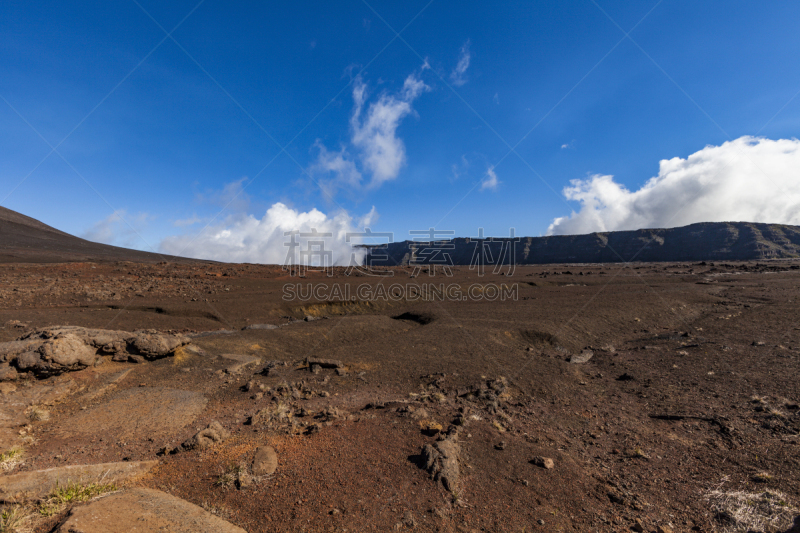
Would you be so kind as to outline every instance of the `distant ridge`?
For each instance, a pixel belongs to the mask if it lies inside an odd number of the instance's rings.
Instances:
[[[9,263],[95,262],[122,261],[153,263],[164,261],[195,261],[195,260],[144,252],[87,241],[51,227],[39,221],[6,208],[0,206],[0,262]]]
[[[513,245],[513,254],[509,252],[509,238],[483,242],[495,262],[501,257],[501,264],[508,264],[513,257],[514,264],[589,263],[692,261],[733,261],[800,258],[800,226],[742,222],[711,222],[694,224],[677,228],[606,232],[589,234],[537,237],[521,237]],[[424,263],[434,254],[424,250],[429,245],[416,242],[404,241],[389,244],[384,250],[369,247],[372,266],[408,265],[413,262]],[[439,261],[443,253],[449,254],[454,265],[471,265],[477,247],[478,239],[456,238],[449,242],[451,249],[442,248],[438,255]],[[379,255],[386,255],[387,259],[380,259]]]
[[[678,228],[607,232],[575,235],[517,238],[511,254],[508,237],[483,242],[491,258],[507,264],[512,257],[515,264],[588,263],[691,261],[740,261],[800,258],[800,226],[742,222],[713,222],[694,224]],[[7,208],[0,207],[0,263],[37,263],[126,261],[152,263],[163,261],[195,262],[200,260],[157,254],[91,242],[71,235]],[[432,254],[426,255],[427,244],[410,241],[389,243],[387,248],[380,250],[368,246],[372,266],[405,266],[413,262],[424,263]],[[457,238],[447,242],[452,249],[434,246],[450,256],[453,265],[471,265],[478,239]]]

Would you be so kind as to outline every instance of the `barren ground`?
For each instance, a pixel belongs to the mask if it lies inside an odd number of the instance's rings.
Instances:
[[[517,268],[512,276],[478,274],[459,266],[452,277],[410,277],[411,269],[397,268],[389,283],[519,284],[517,301],[282,301],[284,283],[379,284],[383,278],[311,275],[299,280],[279,268],[253,265],[97,263],[0,265],[0,342],[12,340],[35,328],[62,324],[121,330],[151,329],[177,333],[218,332],[193,338],[193,346],[164,359],[138,364],[107,361],[96,367],[39,380],[27,377],[6,388],[4,396],[41,397],[50,419],[27,422],[24,461],[14,473],[62,465],[158,459],[162,462],[139,484],[162,490],[202,506],[248,531],[383,531],[413,528],[418,531],[629,531],[638,518],[647,532],[671,524],[673,531],[716,531],[723,526],[705,498],[710,490],[782,491],[794,506],[800,504],[800,410],[799,270],[789,261],[761,263],[670,263],[619,265],[551,265]],[[450,492],[423,469],[421,450],[455,423],[461,449],[459,486]],[[232,465],[249,463],[257,446],[274,446],[280,462],[276,473],[242,489],[219,482]],[[219,421],[232,435],[210,448],[163,455],[213,421]],[[340,360],[343,369],[322,368],[315,374],[304,361],[307,357]],[[222,354],[253,355],[259,360],[237,371]],[[270,421],[265,415],[280,406],[290,410],[292,418]],[[555,468],[545,469],[531,462],[538,456],[553,458]],[[50,531],[64,514],[39,523],[39,531]],[[568,362],[588,348],[594,354],[587,363]],[[277,329],[242,329],[252,324],[273,324]],[[186,402],[166,391],[188,391]]]

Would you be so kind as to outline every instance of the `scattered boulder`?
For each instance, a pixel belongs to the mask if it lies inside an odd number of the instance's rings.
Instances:
[[[19,340],[0,343],[0,362],[5,362],[10,363],[18,356],[23,353],[33,351],[34,348],[42,343],[37,339],[33,340]]]
[[[172,495],[157,490],[144,488],[136,488],[95,500],[85,505],[74,507],[65,521],[56,529],[56,533],[121,533],[131,531],[150,533],[169,531],[173,533],[247,533],[242,529],[233,525],[198,506]]]
[[[554,469],[554,462],[552,458],[538,456],[531,460],[531,463],[541,468],[548,469]]]
[[[412,528],[416,527],[417,523],[416,519],[414,517],[413,513],[408,509],[404,514],[402,520],[402,525],[408,528]]]
[[[307,365],[310,367],[314,365],[318,365],[323,368],[340,368],[344,366],[342,362],[338,360],[326,359],[308,357],[306,361]]]
[[[225,371],[230,374],[234,374],[239,373],[242,369],[251,364],[255,364],[261,361],[258,357],[242,354],[222,354],[221,357],[234,362],[226,367]]]
[[[437,441],[433,445],[429,444],[424,445],[422,449],[422,454],[425,469],[429,472],[434,480],[441,481],[446,490],[453,492],[457,490],[460,480],[460,469],[459,465],[460,447],[456,435],[451,435],[443,440]]]
[[[68,333],[59,335],[54,338],[44,341],[38,350],[41,355],[42,360],[52,366],[67,370],[71,370],[83,367],[91,366],[96,362],[97,356],[97,352],[95,348],[86,344],[83,339],[72,333]]]
[[[278,464],[277,452],[270,446],[263,446],[256,449],[255,456],[252,465],[252,471],[255,476],[270,475],[276,471]]]
[[[41,354],[33,351],[29,351],[18,355],[15,361],[14,361],[18,370],[23,371],[44,371],[46,368],[41,358]]]
[[[18,377],[18,373],[16,369],[7,364],[0,364],[0,382],[11,381],[15,381]]]
[[[569,362],[575,364],[582,364],[587,362],[593,357],[594,353],[592,350],[584,350],[579,354],[574,354],[569,357]]]
[[[172,335],[163,335],[154,330],[145,330],[147,331],[136,332],[131,336],[125,339],[132,353],[143,356],[148,359],[155,359],[163,357],[173,352],[178,348],[190,342],[187,337]]]
[[[228,438],[231,434],[218,422],[213,420],[206,429],[199,431],[195,436],[183,443],[182,447],[186,450],[200,449],[201,450],[205,449],[212,445],[220,442]]]
[[[236,475],[236,485],[239,490],[245,489],[251,486],[256,482],[256,478],[254,476],[243,469],[241,469]]]

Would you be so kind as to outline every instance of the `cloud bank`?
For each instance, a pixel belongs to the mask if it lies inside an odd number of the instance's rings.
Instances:
[[[613,180],[613,176],[596,174],[585,180],[574,180],[562,191],[568,200],[580,202],[580,210],[568,216],[556,218],[548,228],[547,235],[572,234],[646,228],[677,227],[699,222],[740,221],[791,224],[800,224],[800,141],[796,139],[770,139],[745,136],[718,146],[708,146],[684,159],[678,157],[660,161],[658,175],[648,180],[639,190],[631,191]]]
[[[344,211],[329,216],[316,209],[306,212],[301,212],[277,202],[269,208],[261,219],[249,214],[241,214],[230,217],[227,221],[214,227],[209,227],[198,236],[183,235],[165,238],[160,245],[160,251],[166,254],[229,262],[280,264],[296,264],[303,263],[298,254],[291,256],[288,244],[292,238],[283,234],[290,231],[328,233],[333,235],[323,238],[296,237],[295,241],[300,245],[295,251],[309,250],[308,240],[323,241],[325,251],[332,251],[333,265],[348,266],[354,261],[359,265],[363,260],[363,252],[357,251],[346,240],[346,233],[359,231],[375,222],[377,216],[374,208],[362,218],[355,220]]]
[[[406,162],[405,144],[397,135],[397,130],[403,119],[414,112],[412,104],[422,93],[431,89],[413,72],[404,81],[402,89],[395,94],[384,92],[373,102],[367,105],[367,86],[359,76],[355,79],[352,93],[354,105],[349,123],[350,131],[350,146],[342,146],[338,151],[330,151],[318,139],[314,146],[318,151],[317,159],[309,168],[309,173],[314,177],[329,200],[340,190],[351,191],[363,187],[376,188],[388,181],[396,179]],[[370,180],[364,185],[365,175]],[[424,64],[422,70],[429,68]]]

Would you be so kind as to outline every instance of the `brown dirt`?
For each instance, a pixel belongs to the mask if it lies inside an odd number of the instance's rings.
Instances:
[[[248,531],[383,531],[406,528],[411,515],[418,531],[628,531],[638,518],[649,532],[670,523],[675,531],[713,531],[720,526],[703,495],[720,486],[751,491],[778,489],[799,505],[800,359],[800,272],[789,262],[718,264],[551,265],[517,268],[513,276],[488,275],[481,278],[464,266],[443,283],[519,283],[518,302],[284,302],[282,284],[299,281],[277,267],[247,265],[92,263],[0,266],[0,342],[17,338],[28,328],[63,325],[129,330],[144,328],[186,333],[226,330],[231,332],[193,338],[198,351],[182,350],[174,357],[140,364],[105,362],[101,366],[40,381],[17,381],[18,392],[69,382],[77,386],[49,406],[50,419],[28,422],[34,441],[25,444],[25,461],[15,472],[62,465],[160,458],[161,463],[142,483],[206,508]],[[421,467],[421,448],[437,438],[421,429],[421,420],[447,427],[460,416],[465,422],[458,435],[462,451],[460,490],[450,494]],[[165,415],[158,424],[133,433],[125,423],[92,425],[92,413],[130,409],[132,420],[145,411],[149,391],[182,390],[208,399],[204,408],[188,414],[159,405]],[[274,446],[279,464],[276,474],[242,489],[217,484],[233,464],[250,464],[257,446]],[[176,447],[216,419],[233,435],[208,449],[158,455],[163,448]],[[247,421],[281,402],[295,407],[294,423]],[[379,278],[347,277],[339,270],[333,279],[314,274],[299,282],[379,283]],[[222,354],[255,355],[261,362],[231,373]],[[306,357],[340,360],[345,371],[324,368],[314,375],[303,362]],[[440,282],[440,277],[409,279],[410,269],[397,268],[394,282]],[[569,356],[588,348],[594,354],[586,364],[569,364]],[[556,467],[546,470],[531,462],[537,456],[553,458]],[[501,394],[488,393],[502,375],[509,385]],[[241,330],[250,324],[276,324],[281,328]],[[759,471],[771,474],[765,483],[752,479]],[[132,371],[109,386],[109,380],[128,368]],[[287,362],[262,374],[269,361]],[[340,411],[336,417],[321,414],[332,407]],[[125,404],[126,394],[139,400]]]

